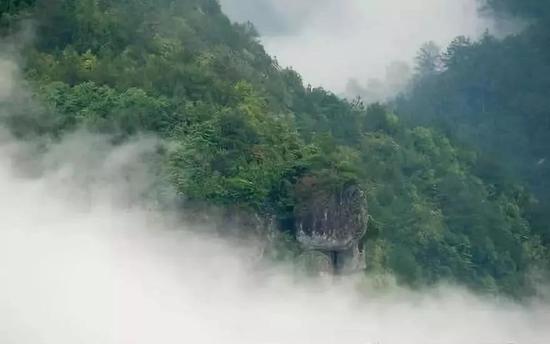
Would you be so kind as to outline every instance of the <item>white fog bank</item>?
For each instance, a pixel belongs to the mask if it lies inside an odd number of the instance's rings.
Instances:
[[[149,140],[139,141],[109,151],[101,139],[81,134],[72,136],[68,141],[53,146],[48,154],[36,155],[3,132],[0,136],[0,299],[0,344],[157,344],[184,343],[295,344],[364,343],[413,344],[436,343],[453,344],[492,343],[545,344],[550,342],[550,307],[542,302],[526,306],[480,299],[465,292],[443,288],[423,293],[415,293],[396,288],[384,292],[367,289],[367,283],[335,282],[298,283],[286,273],[257,269],[249,258],[250,248],[237,248],[222,240],[200,233],[201,229],[174,223],[159,214],[146,210],[127,200],[142,183],[144,176],[133,177],[139,163],[137,157],[155,143]]]

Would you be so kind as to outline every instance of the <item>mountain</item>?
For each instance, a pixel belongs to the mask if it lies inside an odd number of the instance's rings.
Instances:
[[[486,155],[473,144],[465,144],[431,122],[410,124],[382,105],[347,101],[326,90],[304,85],[299,74],[281,66],[264,51],[253,24],[233,24],[222,12],[216,0],[41,0],[9,1],[0,8],[0,30],[6,38],[30,24],[35,37],[28,42],[19,42],[19,62],[32,94],[43,106],[0,103],[4,123],[20,140],[62,140],[65,135],[83,129],[109,136],[115,145],[142,133],[158,136],[163,144],[155,161],[163,181],[167,181],[185,201],[182,208],[198,203],[274,220],[281,235],[272,256],[297,258],[302,253],[295,240],[297,218],[307,207],[352,186],[365,190],[369,205],[369,230],[365,238],[367,271],[371,273],[394,273],[400,282],[416,287],[450,280],[484,292],[504,292],[517,297],[535,292],[532,273],[548,268],[548,246],[544,246],[532,214],[537,202],[519,178],[497,184],[493,175],[505,169],[489,167]],[[433,88],[419,88],[412,94],[422,102],[421,92],[433,92]],[[424,108],[407,104],[402,112]]]

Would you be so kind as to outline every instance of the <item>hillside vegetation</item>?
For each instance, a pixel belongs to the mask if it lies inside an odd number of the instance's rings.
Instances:
[[[409,93],[396,102],[396,108],[402,118],[411,125],[423,125],[437,128],[455,141],[463,142],[482,154],[475,172],[488,183],[501,186],[514,180],[527,186],[537,199],[528,212],[531,227],[543,240],[546,245],[550,245],[550,228],[548,224],[550,209],[550,93],[550,3],[538,0],[486,0],[486,11],[505,18],[521,19],[526,26],[525,30],[501,40],[495,38],[488,34],[476,41],[460,36],[446,49],[429,54],[424,50],[419,56],[420,69]]]

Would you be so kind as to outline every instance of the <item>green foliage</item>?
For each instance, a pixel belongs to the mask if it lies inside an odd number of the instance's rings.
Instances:
[[[29,11],[32,7],[35,4],[36,0],[2,0],[0,3],[0,34],[11,34],[15,32],[15,28],[17,24],[21,19],[26,18]]]
[[[116,143],[140,132],[158,135],[165,147],[158,166],[180,195],[190,202],[213,204],[278,217],[282,230],[269,253],[272,258],[289,259],[301,255],[293,238],[293,215],[304,203],[350,184],[360,184],[368,193],[371,228],[366,241],[369,271],[393,271],[401,281],[417,286],[451,279],[485,291],[503,291],[517,295],[529,292],[528,269],[545,263],[546,249],[532,229],[534,203],[529,193],[515,185],[496,180],[488,171],[498,174],[499,169],[482,155],[458,145],[440,130],[403,123],[398,116],[380,104],[365,107],[360,101],[348,102],[321,88],[304,87],[300,75],[289,69],[282,69],[264,50],[252,25],[231,24],[215,0],[141,0],[113,1],[91,0],[38,1],[32,16],[38,26],[36,44],[25,49],[25,75],[34,87],[34,94],[47,105],[37,116],[35,110],[6,119],[8,125],[21,137],[47,135],[57,138],[80,127],[112,135]],[[428,118],[445,110],[451,119],[457,113],[449,103],[497,114],[495,95],[504,92],[488,78],[500,72],[498,64],[486,65],[478,75],[470,69],[487,56],[509,52],[488,36],[483,42],[474,44],[464,39],[455,41],[446,54],[439,54],[433,45],[426,46],[419,58],[422,87],[412,91],[419,103],[408,103],[406,112],[424,114]],[[447,91],[441,80],[455,80],[470,98],[438,96]],[[537,92],[515,101],[533,100],[529,114],[539,114],[537,104],[545,104]],[[510,76],[503,86],[522,80]],[[430,99],[436,99],[437,104],[431,107]],[[481,125],[489,128],[489,119]]]
[[[254,94],[252,87],[248,83],[240,82],[235,87],[235,95],[234,106],[214,109],[209,119],[186,128],[178,128],[181,134],[174,137],[174,147],[171,154],[170,165],[171,174],[177,188],[188,197],[198,199],[204,198],[222,204],[237,204],[242,203],[253,208],[268,210],[271,205],[266,202],[283,177],[288,174],[301,154],[301,141],[285,120],[270,114],[264,99]]]
[[[550,86],[550,51],[547,44],[550,33],[547,26],[536,21],[522,33],[500,40],[487,34],[478,41],[472,41],[464,37],[457,38],[442,55],[445,68],[429,79],[417,79],[409,95],[396,104],[400,115],[413,125],[436,126],[455,139],[465,142],[479,150],[481,155],[475,172],[487,182],[503,188],[513,179],[528,185],[539,201],[529,209],[531,225],[546,243],[550,245],[550,230],[543,214],[550,210],[550,167],[547,163],[549,129],[550,125],[549,117],[550,102],[546,91]],[[510,13],[525,16],[537,8],[542,16],[549,7],[541,1],[509,1],[504,0],[490,2],[497,9],[507,9]]]
[[[84,82],[73,87],[61,82],[53,82],[43,86],[40,90],[45,101],[53,107],[55,121],[53,130],[58,134],[81,127],[94,131],[116,135],[130,136],[144,130],[162,134],[167,132],[175,125],[170,121],[174,120],[170,113],[170,103],[164,98],[150,97],[145,91],[135,88],[129,88],[123,92],[119,92],[107,86],[98,86],[92,82]]]

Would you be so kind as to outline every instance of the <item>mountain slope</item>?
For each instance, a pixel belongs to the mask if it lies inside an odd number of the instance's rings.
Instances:
[[[79,128],[110,135],[115,144],[139,133],[153,133],[163,140],[161,173],[187,202],[206,204],[276,217],[281,232],[294,234],[293,218],[305,199],[299,186],[306,178],[314,193],[332,192],[353,183],[368,191],[371,227],[366,239],[368,269],[372,272],[392,272],[403,282],[416,286],[447,280],[460,282],[479,290],[523,295],[534,292],[529,273],[538,267],[546,268],[547,250],[533,232],[526,211],[531,208],[532,198],[523,188],[512,183],[500,185],[488,183],[478,171],[481,163],[477,153],[455,144],[439,131],[430,128],[406,126],[392,113],[381,105],[366,106],[359,102],[347,102],[320,88],[305,87],[296,71],[282,68],[264,51],[251,24],[233,24],[224,16],[216,0],[129,0],[116,2],[96,0],[39,0],[30,8],[20,5],[4,9],[1,21],[4,33],[13,32],[24,18],[32,18],[37,38],[22,49],[24,73],[35,94],[46,106],[38,112],[10,108],[5,123],[21,140],[44,136],[57,140]],[[295,247],[294,242],[285,242],[284,247]]]
[[[469,144],[483,153],[484,165],[477,171],[491,184],[501,184],[512,178],[528,185],[539,201],[530,211],[531,222],[547,244],[550,243],[550,228],[547,224],[550,205],[550,166],[548,162],[550,124],[548,92],[550,88],[550,51],[547,47],[550,40],[550,31],[547,24],[550,7],[543,1],[494,0],[487,3],[499,15],[518,15],[529,23],[525,31],[501,40],[488,35],[476,42],[463,37],[456,39],[439,58],[444,66],[441,70],[419,76],[409,95],[396,104],[400,114],[414,125],[426,125],[437,126],[449,135]]]

